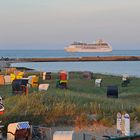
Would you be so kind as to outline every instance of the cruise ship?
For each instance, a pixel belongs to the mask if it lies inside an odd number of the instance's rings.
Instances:
[[[74,42],[74,43],[69,45],[68,47],[64,48],[65,51],[70,52],[111,52],[112,51],[112,47],[107,43],[102,40],[99,40],[97,41],[93,44],[84,43],[78,42]]]

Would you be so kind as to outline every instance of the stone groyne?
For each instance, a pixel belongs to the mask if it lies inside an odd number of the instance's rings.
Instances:
[[[71,62],[86,61],[140,61],[140,56],[113,56],[101,57],[98,56],[94,57],[75,57],[59,58],[19,58],[14,60],[14,62]]]

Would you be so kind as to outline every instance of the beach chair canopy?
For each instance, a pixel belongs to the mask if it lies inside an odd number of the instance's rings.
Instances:
[[[8,132],[10,132],[14,134],[15,134],[16,130],[25,129],[31,128],[30,127],[29,122],[19,122],[15,123],[10,123],[8,126]]]
[[[0,103],[0,115],[4,114],[4,105]]]
[[[50,80],[51,78],[51,72],[43,72],[43,80]]]
[[[22,93],[23,89],[24,91],[28,83],[28,79],[17,79],[13,81],[12,84],[12,89],[13,93],[19,91],[21,91]]]
[[[38,87],[38,83],[39,77],[35,75],[31,75],[33,76],[28,76],[29,80],[28,82],[31,87]]]
[[[75,139],[75,135],[74,131],[56,131],[53,135],[53,140],[77,140]]]
[[[102,79],[96,79],[95,82],[96,83],[100,84],[102,81]]]
[[[0,75],[0,85],[4,85],[5,84],[4,75]]]
[[[114,86],[108,86],[107,89],[107,97],[118,98],[118,87],[113,85]]]
[[[6,86],[7,84],[11,84],[12,82],[11,83],[11,79],[10,75],[5,75],[4,78]]]
[[[96,87],[100,87],[101,85],[102,79],[95,79],[95,85]]]
[[[46,72],[43,72],[43,80],[46,80]]]
[[[2,101],[2,97],[0,95],[0,115],[4,114],[4,106]]]
[[[0,95],[0,102],[2,105],[2,97]]]
[[[11,81],[15,80],[16,79],[16,75],[12,73],[10,75]]]
[[[16,79],[22,79],[24,75],[24,72],[16,71],[15,72],[10,74],[11,80],[12,81]]]
[[[7,130],[8,128],[7,133],[7,139],[9,140],[13,139],[12,140],[16,139],[15,140],[17,139],[18,140],[25,138],[23,139],[28,139],[30,134],[30,127],[29,122],[19,122],[15,123],[11,123],[9,124]]]
[[[128,80],[129,76],[128,74],[123,74],[122,79],[124,81]]]
[[[39,91],[47,91],[49,87],[49,84],[39,84]]]
[[[16,76],[16,79],[19,79],[23,78],[24,74],[24,72],[21,72],[19,71]]]
[[[63,70],[59,72],[59,79],[62,80],[68,80],[68,73],[65,71]]]
[[[86,79],[92,79],[93,77],[93,73],[89,71],[84,71],[83,74],[83,78]]]

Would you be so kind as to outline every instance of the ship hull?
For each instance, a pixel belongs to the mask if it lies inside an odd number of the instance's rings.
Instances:
[[[111,47],[107,48],[104,48],[98,49],[99,48],[95,49],[90,48],[92,49],[89,48],[87,49],[82,48],[70,47],[68,47],[64,49],[66,52],[111,52],[112,50],[112,48]]]
[[[68,52],[112,52],[112,50],[111,49],[105,50],[96,50],[90,49],[92,50],[88,49],[90,50],[83,50],[85,49],[79,50],[75,50],[67,49],[66,47],[65,51]]]

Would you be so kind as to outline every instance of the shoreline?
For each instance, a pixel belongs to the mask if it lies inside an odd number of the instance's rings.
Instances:
[[[19,62],[17,63],[22,62],[71,62],[86,61],[140,61],[140,56],[111,56],[103,57],[97,56],[95,57],[71,57],[67,58],[69,57],[56,58],[52,57],[53,58],[23,58],[11,59],[13,60],[12,62],[14,63]]]
[[[39,58],[35,57],[31,58],[32,57],[28,58],[6,58],[0,59],[0,62],[7,63],[13,63],[28,62],[76,62],[80,61],[78,62],[87,61],[140,61],[140,56],[95,56],[91,57],[91,56],[89,57],[48,57],[44,58],[38,57]]]

